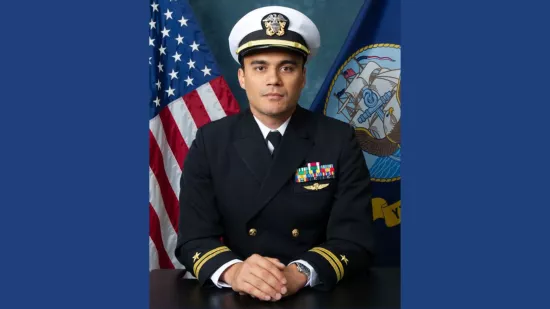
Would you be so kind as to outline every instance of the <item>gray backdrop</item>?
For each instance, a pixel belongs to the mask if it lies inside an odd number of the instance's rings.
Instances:
[[[358,11],[364,0],[188,0],[195,13],[196,19],[204,33],[207,42],[218,64],[219,68],[237,99],[241,108],[248,107],[248,103],[244,90],[240,88],[237,79],[238,64],[231,57],[228,46],[228,36],[234,24],[249,11],[259,7],[270,5],[278,5],[290,7],[299,10],[309,17],[318,26],[321,36],[321,48],[316,56],[307,66],[307,82],[299,103],[303,108],[309,108],[326,76],[330,67],[342,45]]]

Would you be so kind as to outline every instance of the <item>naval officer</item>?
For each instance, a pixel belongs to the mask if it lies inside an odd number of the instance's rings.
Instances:
[[[200,127],[186,157],[181,181],[180,214],[176,258],[205,286],[226,288],[264,300],[275,301],[307,288],[329,291],[345,278],[360,273],[371,265],[373,248],[373,235],[370,175],[353,127],[348,124],[321,114],[315,114],[299,106],[298,101],[306,82],[306,64],[320,48],[320,34],[315,24],[301,12],[282,6],[268,6],[251,11],[236,23],[229,36],[229,50],[239,64],[238,79],[248,98],[249,108],[236,115],[228,116]]]

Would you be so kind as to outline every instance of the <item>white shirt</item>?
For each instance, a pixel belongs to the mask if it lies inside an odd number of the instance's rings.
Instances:
[[[219,288],[225,287],[230,288],[231,286],[219,280],[222,273],[229,267],[237,263],[242,261],[238,259],[234,259],[221,266],[211,277],[212,282]],[[289,123],[291,117],[284,122],[280,127],[275,130],[273,130],[266,126],[254,116],[254,120],[255,119],[262,133],[265,141],[269,132],[274,131],[279,131],[283,136]],[[307,262],[303,260],[299,260],[295,261],[291,261],[288,265],[299,262],[309,268],[311,274],[306,286],[313,286],[319,283],[318,276],[316,272],[311,265]],[[274,147],[269,140],[268,142],[268,147],[271,153],[272,151],[273,153]]]
[[[278,131],[283,137],[285,132],[291,117],[290,117],[278,128],[274,130],[273,130],[266,126],[254,116],[254,118],[256,121],[263,135],[265,141],[267,139],[267,135],[271,132],[274,131]],[[268,143],[268,147],[271,153],[273,152],[274,148],[274,147],[269,140]]]

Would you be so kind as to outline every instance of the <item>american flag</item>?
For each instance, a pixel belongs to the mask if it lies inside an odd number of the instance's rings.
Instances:
[[[184,160],[198,128],[211,121],[239,112],[239,107],[225,80],[219,71],[207,45],[187,0],[150,0],[149,43],[151,53],[149,58],[150,78],[149,163],[149,213],[150,217],[149,238],[149,269],[185,268],[175,257],[174,251],[177,239],[179,208],[179,183],[183,168]]]

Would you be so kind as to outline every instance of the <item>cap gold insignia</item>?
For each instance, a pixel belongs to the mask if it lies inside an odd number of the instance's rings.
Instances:
[[[308,190],[312,190],[315,191],[320,190],[330,185],[329,184],[329,183],[324,184],[314,183],[313,185],[305,186],[303,187]]]
[[[285,34],[285,28],[287,24],[288,21],[283,15],[275,13],[272,13],[265,17],[262,21],[263,22],[266,29],[266,33],[268,36],[272,36],[276,34],[277,36],[281,36]]]

